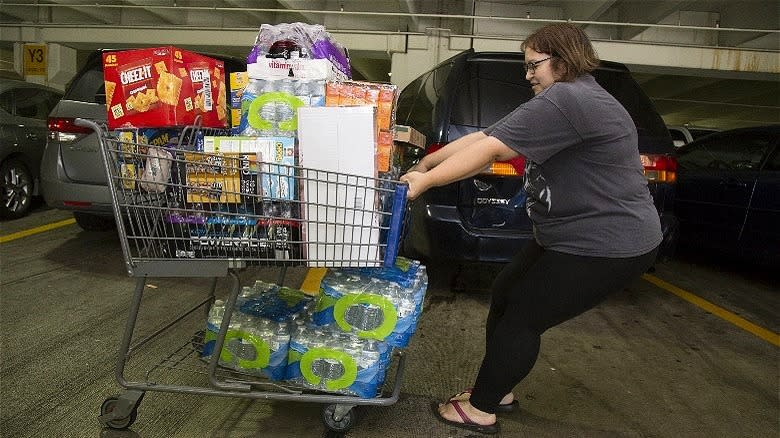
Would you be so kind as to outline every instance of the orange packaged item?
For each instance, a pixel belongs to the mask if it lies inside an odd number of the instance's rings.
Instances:
[[[380,130],[389,130],[394,121],[393,118],[393,109],[395,104],[397,87],[393,86],[383,86],[379,92],[377,116],[377,124]]]
[[[394,149],[393,136],[392,132],[386,131],[380,131],[377,138],[376,155],[376,164],[378,172],[388,172],[392,165],[391,161],[394,154]]]
[[[170,46],[103,53],[104,76],[109,129],[126,128],[147,128],[192,125],[199,114],[204,127],[224,128],[227,124],[227,109],[224,66],[222,61]]]

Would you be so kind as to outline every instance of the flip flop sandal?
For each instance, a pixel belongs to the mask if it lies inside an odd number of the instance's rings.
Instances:
[[[434,415],[437,419],[445,424],[473,431],[484,434],[495,434],[499,432],[500,428],[497,422],[490,425],[483,425],[476,423],[467,416],[460,406],[457,400],[446,401],[446,404],[450,404],[454,407],[462,422],[449,420],[440,415],[438,408],[438,403],[434,401],[430,404]]]
[[[519,403],[516,399],[511,402],[506,404],[500,404],[496,407],[495,412],[498,413],[510,413],[519,408]],[[451,401],[454,399],[464,394],[471,394],[473,388],[468,388],[463,391],[453,395],[447,399]]]

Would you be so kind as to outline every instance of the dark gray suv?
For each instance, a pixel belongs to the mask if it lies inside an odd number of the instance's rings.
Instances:
[[[0,175],[2,187],[2,199],[0,203],[0,217],[11,219],[22,217],[28,213],[34,195],[39,194],[39,171],[41,158],[46,142],[46,117],[62,96],[61,91],[41,85],[20,80],[4,79],[0,83]]]
[[[532,226],[524,208],[526,196],[522,188],[522,164],[516,162],[496,164],[482,173],[464,180],[428,190],[412,204],[410,231],[403,243],[403,252],[415,258],[472,262],[507,262],[527,240],[532,238]],[[396,118],[397,123],[412,126],[427,136],[427,154],[462,136],[489,126],[534,95],[523,73],[523,53],[476,52],[468,50],[440,64],[408,85],[400,94]],[[636,125],[639,137],[639,148],[651,192],[660,217],[664,235],[661,251],[662,256],[669,256],[675,248],[678,232],[677,221],[672,210],[676,164],[672,155],[674,149],[671,137],[661,117],[624,65],[612,62],[604,62],[593,74],[596,80],[626,108]]]
[[[97,137],[91,130],[74,124],[75,118],[87,118],[102,124],[106,122],[106,100],[102,66],[102,50],[92,53],[82,69],[77,74],[67,88],[64,96],[49,115],[48,126],[49,134],[41,165],[41,179],[44,198],[50,207],[72,211],[79,226],[84,230],[95,231],[110,229],[115,226],[111,202]],[[243,60],[221,56],[209,55],[224,61],[226,77],[232,72],[247,70]]]

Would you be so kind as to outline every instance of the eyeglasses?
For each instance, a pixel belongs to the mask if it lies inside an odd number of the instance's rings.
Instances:
[[[525,70],[525,71],[529,72],[534,73],[538,65],[552,58],[552,56],[548,57],[540,60],[528,62],[523,65]]]

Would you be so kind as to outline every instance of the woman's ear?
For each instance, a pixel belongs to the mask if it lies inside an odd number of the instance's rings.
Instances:
[[[552,63],[552,67],[553,77],[556,82],[565,81],[568,76],[568,68],[567,64],[558,58],[556,57],[551,58]]]

